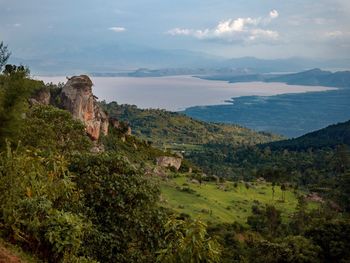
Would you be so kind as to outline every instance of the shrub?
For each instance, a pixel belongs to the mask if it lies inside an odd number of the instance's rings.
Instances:
[[[75,211],[81,210],[80,201],[80,195],[71,179],[72,177],[67,169],[65,159],[54,156],[43,157],[38,151],[23,151],[19,149],[13,152],[8,144],[7,152],[3,152],[0,156],[0,220],[5,236],[22,244],[33,251],[40,251],[41,257],[46,258],[53,258],[58,262],[62,261],[66,255],[74,256],[78,254],[82,240],[85,234],[90,231],[89,223],[82,223],[87,220]]]
[[[71,171],[80,174],[75,179],[79,188],[84,193],[84,204],[87,209],[86,212],[88,218],[92,221],[94,229],[84,244],[85,254],[102,262],[152,262],[156,251],[160,245],[166,214],[158,206],[160,190],[150,177],[145,177],[140,174],[121,156],[117,154],[106,154],[96,155],[88,154],[76,157],[73,161],[70,168]]]

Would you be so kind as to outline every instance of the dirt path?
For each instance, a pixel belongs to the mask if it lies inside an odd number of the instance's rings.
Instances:
[[[7,249],[1,244],[0,245],[0,263],[24,263],[24,262],[20,260],[20,259]]]

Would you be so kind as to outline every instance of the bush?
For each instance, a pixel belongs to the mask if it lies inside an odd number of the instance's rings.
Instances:
[[[80,175],[74,179],[84,195],[84,202],[88,218],[92,221],[94,230],[84,244],[85,254],[102,262],[152,262],[156,251],[160,245],[166,214],[158,206],[160,190],[150,177],[145,177],[141,175],[122,157],[117,154],[109,154],[93,155],[89,154],[78,156],[73,161],[70,168],[71,171]]]
[[[78,152],[85,152],[91,148],[92,144],[86,134],[84,124],[81,122],[73,119],[72,115],[67,111],[58,109],[51,106],[35,105],[27,112],[24,126],[22,130],[22,134],[19,138],[24,145],[50,152],[54,152],[67,155]]]
[[[0,221],[2,225],[3,233],[8,238],[16,241],[33,251],[40,251],[41,257],[46,258],[54,258],[56,262],[64,261],[65,256],[70,255],[70,256],[77,255],[84,236],[90,229],[88,221],[75,211],[81,210],[80,201],[80,195],[71,179],[71,176],[67,169],[65,160],[55,156],[43,157],[38,151],[20,150],[12,151],[8,145],[7,152],[3,152],[0,156]]]
[[[165,239],[166,243],[165,247],[158,251],[157,262],[173,263],[182,262],[213,262],[211,263],[220,262],[221,248],[218,242],[214,239],[208,236],[207,231],[207,225],[203,222],[199,220],[184,220],[173,218],[165,224],[166,237]]]

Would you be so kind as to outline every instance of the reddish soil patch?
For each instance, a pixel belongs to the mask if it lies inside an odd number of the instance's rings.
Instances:
[[[0,263],[24,263],[19,258],[9,251],[4,247],[0,244]]]

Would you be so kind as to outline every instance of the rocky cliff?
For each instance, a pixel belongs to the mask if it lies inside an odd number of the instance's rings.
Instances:
[[[87,133],[94,141],[98,140],[101,134],[106,135],[108,134],[108,129],[109,123],[107,114],[101,109],[97,102],[97,98],[93,95],[92,90],[93,83],[89,77],[85,75],[75,76],[69,79],[62,90],[61,97],[62,107],[72,113],[73,117],[81,121],[85,124]]]

